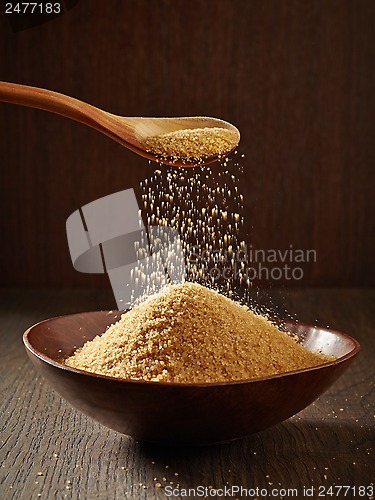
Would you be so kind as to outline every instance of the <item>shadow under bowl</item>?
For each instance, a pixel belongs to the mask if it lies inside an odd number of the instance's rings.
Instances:
[[[185,445],[203,445],[228,442],[270,427],[283,421],[309,405],[331,385],[348,367],[360,350],[359,343],[348,335],[332,330],[290,321],[282,323],[284,329],[298,336],[299,340],[309,350],[337,356],[336,360],[314,367],[273,376],[233,382],[187,384],[120,379],[91,373],[68,367],[59,361],[89,340],[105,331],[107,326],[117,321],[122,313],[115,311],[95,311],[57,317],[43,321],[29,328],[24,334],[23,338],[27,353],[33,364],[55,390],[77,409],[110,428],[139,440],[157,443]]]

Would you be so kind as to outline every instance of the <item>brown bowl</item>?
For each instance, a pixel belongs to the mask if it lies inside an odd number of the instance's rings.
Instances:
[[[294,322],[284,323],[286,329],[296,334],[308,350],[318,350],[336,356],[337,360],[316,367],[294,371],[278,375],[242,381],[218,383],[199,383],[189,384],[127,380],[94,374],[65,366],[59,360],[99,334],[120,317],[119,311],[96,311],[58,317],[43,321],[29,328],[24,334],[23,338],[27,353],[32,362],[57,392],[79,410],[108,427],[141,441],[176,444],[200,445],[227,442],[267,428],[283,421],[309,405],[331,385],[346,369],[360,350],[359,343],[344,333]]]

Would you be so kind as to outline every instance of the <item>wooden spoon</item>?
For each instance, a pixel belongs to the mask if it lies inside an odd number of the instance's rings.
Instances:
[[[64,116],[84,124],[101,132],[136,153],[150,160],[175,166],[194,166],[197,162],[181,159],[158,157],[145,149],[143,142],[149,137],[169,133],[179,130],[217,127],[232,131],[234,139],[231,149],[222,153],[224,156],[236,147],[240,138],[239,130],[231,124],[219,119],[207,117],[153,118],[135,117],[124,117],[112,114],[76,99],[56,92],[34,87],[5,82],[0,82],[0,101],[12,103],[41,109]],[[200,165],[212,163],[218,159],[218,155],[202,158]]]

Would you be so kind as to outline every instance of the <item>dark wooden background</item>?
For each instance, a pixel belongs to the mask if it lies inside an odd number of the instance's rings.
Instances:
[[[0,79],[48,88],[68,94],[120,115],[161,116],[207,115],[220,117],[236,124],[242,132],[241,152],[246,153],[241,189],[245,199],[245,229],[247,241],[261,249],[287,249],[291,243],[296,248],[317,250],[317,263],[305,269],[304,285],[342,286],[375,284],[374,249],[374,158],[375,121],[374,90],[375,2],[371,0],[346,1],[242,0],[129,0],[125,1],[81,0],[68,13],[45,24],[15,33],[4,13],[0,13]],[[107,277],[80,274],[72,268],[65,233],[65,221],[70,214],[84,204],[119,190],[138,187],[140,181],[151,173],[147,162],[92,130],[57,116],[8,104],[0,104],[0,183],[1,284],[7,286],[108,286]]]

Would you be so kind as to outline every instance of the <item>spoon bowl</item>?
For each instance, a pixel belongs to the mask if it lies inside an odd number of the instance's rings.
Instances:
[[[123,117],[105,111],[77,99],[59,93],[44,89],[5,82],[0,82],[0,101],[17,104],[40,109],[61,115],[84,124],[108,136],[115,141],[139,155],[156,162],[179,167],[189,167],[196,166],[197,161],[193,159],[180,159],[155,155],[145,149],[144,143],[147,138],[187,129],[220,128],[233,132],[233,142],[228,150],[221,153],[220,157],[229,154],[239,144],[240,134],[237,128],[228,122],[215,118],[198,116],[198,117],[155,118],[143,117]],[[198,165],[210,164],[218,160],[219,155],[213,155],[202,158]]]
[[[23,339],[27,354],[35,367],[58,393],[79,410],[108,427],[138,440],[165,444],[200,445],[214,444],[232,441],[275,425],[295,414],[310,404],[330,386],[348,367],[360,350],[359,343],[347,335],[336,331],[290,321],[282,323],[284,329],[298,336],[300,342],[308,349],[334,355],[337,359],[319,366],[267,377],[231,382],[187,384],[120,379],[79,370],[64,365],[61,360],[87,341],[91,340],[120,318],[120,311],[96,311],[57,317],[43,321],[29,328],[24,334]]]

